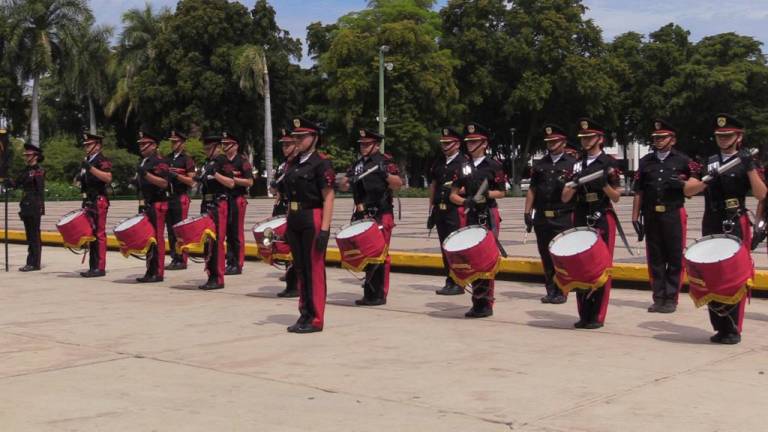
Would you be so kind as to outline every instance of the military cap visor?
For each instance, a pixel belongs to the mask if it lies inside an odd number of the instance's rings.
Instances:
[[[292,126],[293,128],[291,132],[292,135],[296,135],[317,134],[319,131],[319,126],[312,122],[308,120],[301,117],[295,117],[292,121]]]
[[[43,150],[33,144],[25,143],[23,147],[25,153],[28,152],[33,152],[39,155],[41,155]]]
[[[98,135],[86,133],[82,136],[83,141],[82,142],[82,146],[89,145],[95,143],[101,144],[103,137]]]
[[[728,114],[721,113],[716,116],[716,120],[715,135],[729,135],[737,133],[744,133],[744,127],[743,123],[734,117]]]
[[[187,135],[178,131],[175,131],[175,130],[170,132],[169,139],[172,140],[185,140],[187,139]]]
[[[584,138],[591,137],[599,135],[602,136],[606,134],[602,126],[592,120],[588,118],[584,117],[579,120],[579,131],[577,135],[580,138]]]
[[[457,143],[461,141],[462,140],[458,137],[452,136],[442,136],[439,141],[442,144],[448,144]]]

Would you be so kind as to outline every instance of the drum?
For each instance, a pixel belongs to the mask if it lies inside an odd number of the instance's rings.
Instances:
[[[131,255],[144,256],[147,254],[152,245],[157,243],[153,226],[145,214],[139,214],[123,220],[114,229],[114,234],[118,241],[120,252],[126,257]]]
[[[368,264],[378,264],[382,263],[386,260],[388,252],[388,246],[380,229],[378,224],[375,220],[365,219],[353,222],[343,227],[336,235],[336,242],[340,251],[342,268],[343,267],[352,271],[362,272]]]
[[[85,244],[95,240],[92,222],[85,209],[80,209],[69,212],[65,215],[57,222],[56,227],[62,236],[63,240],[64,246],[71,249],[79,249],[84,248]]]
[[[548,247],[555,269],[555,281],[559,288],[566,294],[574,289],[596,290],[605,284],[609,277],[609,269],[611,262],[611,257],[606,244],[597,230],[587,227],[577,227],[565,231],[553,238]]]
[[[212,217],[207,214],[203,214],[197,216],[189,217],[173,225],[173,229],[177,239],[176,244],[171,246],[174,247],[177,254],[181,254],[186,251],[192,253],[202,253],[206,242],[208,238],[216,239],[216,227]]]
[[[717,234],[703,237],[686,248],[684,255],[684,261],[689,280],[689,293],[696,306],[700,307],[712,301],[728,304],[734,304],[739,303],[746,293],[754,275],[754,264],[747,248],[738,237],[725,234]]]
[[[478,279],[494,279],[499,267],[501,259],[499,250],[492,233],[484,227],[478,225],[474,225],[459,229],[448,236],[442,245],[449,267],[449,273],[452,279],[460,286],[467,286]]]
[[[254,225],[252,230],[255,241],[257,245],[258,253],[262,260],[269,264],[278,261],[285,262],[292,261],[292,257],[290,247],[286,240],[287,220],[286,216],[276,216],[264,220]],[[265,243],[265,230],[271,231],[274,236]]]

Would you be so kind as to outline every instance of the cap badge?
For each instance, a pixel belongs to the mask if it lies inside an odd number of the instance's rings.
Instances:
[[[475,133],[476,130],[475,125],[470,124],[470,125],[467,126],[467,129],[469,133]]]
[[[300,119],[296,118],[293,119],[293,124],[295,128],[299,128],[301,126],[301,122]]]
[[[662,129],[662,125],[661,122],[655,122],[654,126],[656,130],[658,130]]]
[[[359,131],[360,137],[366,137],[366,134],[365,130],[361,129]]]
[[[552,128],[551,127],[547,127],[545,128],[545,132],[547,135],[551,135],[553,132]]]
[[[585,130],[589,128],[589,124],[588,121],[584,120],[580,122],[581,129]]]
[[[718,117],[717,119],[717,123],[719,127],[724,127],[727,123],[727,121],[725,117]]]
[[[446,127],[444,130],[443,128],[443,136],[447,136],[449,135],[449,131]]]

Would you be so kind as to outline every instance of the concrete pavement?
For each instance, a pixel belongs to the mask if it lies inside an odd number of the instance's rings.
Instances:
[[[249,261],[245,275],[227,278],[225,290],[204,293],[193,288],[204,278],[200,263],[185,271],[168,273],[163,284],[139,285],[132,281],[144,272],[144,262],[109,253],[107,278],[83,279],[74,274],[80,259],[61,248],[45,247],[42,272],[4,274],[0,283],[0,431],[444,431],[448,430],[565,432],[578,431],[758,431],[764,426],[760,410],[768,395],[768,301],[755,299],[747,307],[744,341],[735,347],[709,344],[711,331],[705,310],[696,310],[684,295],[678,312],[672,315],[647,314],[648,291],[614,290],[605,328],[596,331],[574,330],[575,304],[543,305],[538,300],[544,289],[532,283],[498,282],[495,316],[484,320],[464,320],[470,297],[439,297],[432,293],[440,278],[394,273],[388,305],[377,308],[354,307],[352,302],[363,294],[358,282],[349,272],[330,268],[325,332],[307,335],[288,334],[284,329],[297,319],[297,302],[273,297],[282,288],[277,269]],[[25,247],[11,245],[13,267],[23,265]]]

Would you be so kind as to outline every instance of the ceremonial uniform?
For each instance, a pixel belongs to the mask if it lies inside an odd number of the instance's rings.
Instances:
[[[299,309],[301,316],[296,324],[287,329],[292,332],[307,333],[322,330],[324,323],[324,313],[327,291],[325,265],[325,259],[328,236],[328,231],[322,231],[322,221],[324,204],[323,189],[333,188],[335,181],[335,173],[328,157],[314,150],[298,156],[289,166],[284,179],[286,196],[288,201],[287,230],[287,237],[291,250],[299,287]],[[302,118],[294,118],[292,134],[297,137],[306,134],[319,134],[319,126]]]
[[[668,313],[675,311],[682,282],[683,268],[683,251],[686,245],[687,215],[685,208],[684,182],[692,176],[698,176],[699,165],[684,154],[671,148],[666,152],[655,151],[641,158],[634,182],[634,191],[640,202],[641,222],[639,235],[644,233],[649,278],[653,294],[654,305],[649,308],[650,312]],[[654,137],[676,136],[676,130],[663,120],[656,120],[655,124]]]
[[[286,188],[285,177],[292,161],[285,161],[279,165],[275,173],[274,178],[270,186],[277,194],[273,207],[272,217],[287,215],[288,211],[288,197]],[[297,274],[293,262],[288,262],[285,274],[283,278],[286,283],[286,288],[277,294],[278,297],[299,297]],[[285,129],[281,129],[280,134],[280,139],[281,143],[285,140],[293,141],[289,131]]]
[[[228,247],[227,250],[227,274],[240,274],[244,265],[245,251],[244,226],[247,204],[248,187],[235,185],[235,187],[229,190],[229,212],[227,230]],[[239,179],[253,179],[252,166],[248,160],[242,153],[238,152],[229,162],[233,169],[234,178]],[[225,132],[223,138],[238,141],[235,137]]]
[[[192,177],[195,175],[195,162],[191,156],[185,150],[177,153],[171,152],[167,157],[169,168],[169,187],[168,210],[166,224],[172,260],[169,269],[181,269],[186,268],[188,261],[188,255],[186,251],[181,254],[176,253],[175,246],[177,241],[173,226],[187,218],[190,205],[189,186],[178,180],[177,176],[180,175]],[[186,140],[185,136],[174,130],[171,135],[177,135]]]
[[[80,273],[84,277],[102,276],[105,274],[107,245],[106,228],[107,213],[110,204],[107,194],[108,184],[102,181],[91,172],[92,167],[104,172],[111,172],[112,166],[111,161],[100,151],[92,155],[87,156],[82,165],[79,177],[83,199],[82,206],[88,213],[93,223],[95,240],[89,244],[89,271]],[[84,143],[94,141],[101,142],[103,137],[84,133]]]
[[[168,193],[167,188],[160,187],[152,183],[145,177],[149,174],[167,180],[169,171],[168,161],[155,153],[143,158],[140,162],[137,169],[138,187],[143,204],[139,210],[145,213],[153,227],[155,232],[156,244],[152,245],[146,256],[146,274],[136,280],[140,282],[158,282],[164,279],[164,261],[166,249],[164,232],[166,215],[168,211]],[[146,140],[151,140],[157,146],[158,139],[146,133],[140,132],[140,144]]]
[[[436,226],[441,247],[441,251],[446,277],[445,285],[442,290],[437,290],[438,294],[448,295],[463,294],[464,288],[456,284],[449,275],[449,267],[445,253],[442,249],[442,244],[449,235],[466,225],[466,216],[464,212],[464,208],[453,203],[450,199],[451,188],[462,174],[462,168],[469,165],[469,160],[465,154],[459,150],[453,155],[436,161],[430,171],[430,181],[434,188],[431,205],[428,227],[431,231],[432,225]],[[461,141],[461,134],[449,128],[443,128],[441,142],[445,140],[452,140]]]
[[[35,151],[39,156],[34,166],[26,166],[23,172],[14,180],[8,180],[7,187],[22,189],[19,215],[24,225],[28,248],[26,265],[18,269],[23,272],[39,270],[41,266],[41,254],[42,248],[40,228],[41,216],[45,214],[45,206],[44,201],[45,189],[44,185],[45,173],[38,163],[43,161],[42,151],[31,144],[24,144],[25,151]]]
[[[578,159],[564,151],[557,155],[549,153],[534,163],[532,169],[530,187],[533,197],[531,221],[535,231],[538,250],[543,264],[546,290],[546,295],[541,301],[547,303],[564,303],[567,299],[554,281],[555,271],[549,251],[549,244],[553,238],[562,232],[573,227],[573,202],[563,203],[561,198],[564,185],[573,174],[573,168]],[[555,125],[545,125],[544,130],[544,140],[566,140],[566,134],[562,129]]]
[[[574,227],[588,226],[596,229],[607,246],[612,264],[618,220],[611,201],[602,188],[607,184],[614,188],[620,188],[620,171],[617,161],[612,157],[602,152],[595,157],[585,155],[581,161],[574,165],[574,176],[581,177],[600,171],[604,172],[602,179],[578,186],[573,199],[574,203]],[[580,318],[576,328],[595,328],[603,325],[606,316],[612,282],[609,275],[607,280],[603,286],[591,291],[581,290],[577,292],[577,305]],[[579,125],[579,138],[586,137],[598,134],[604,135],[603,128],[591,120],[587,119],[581,119]]]

